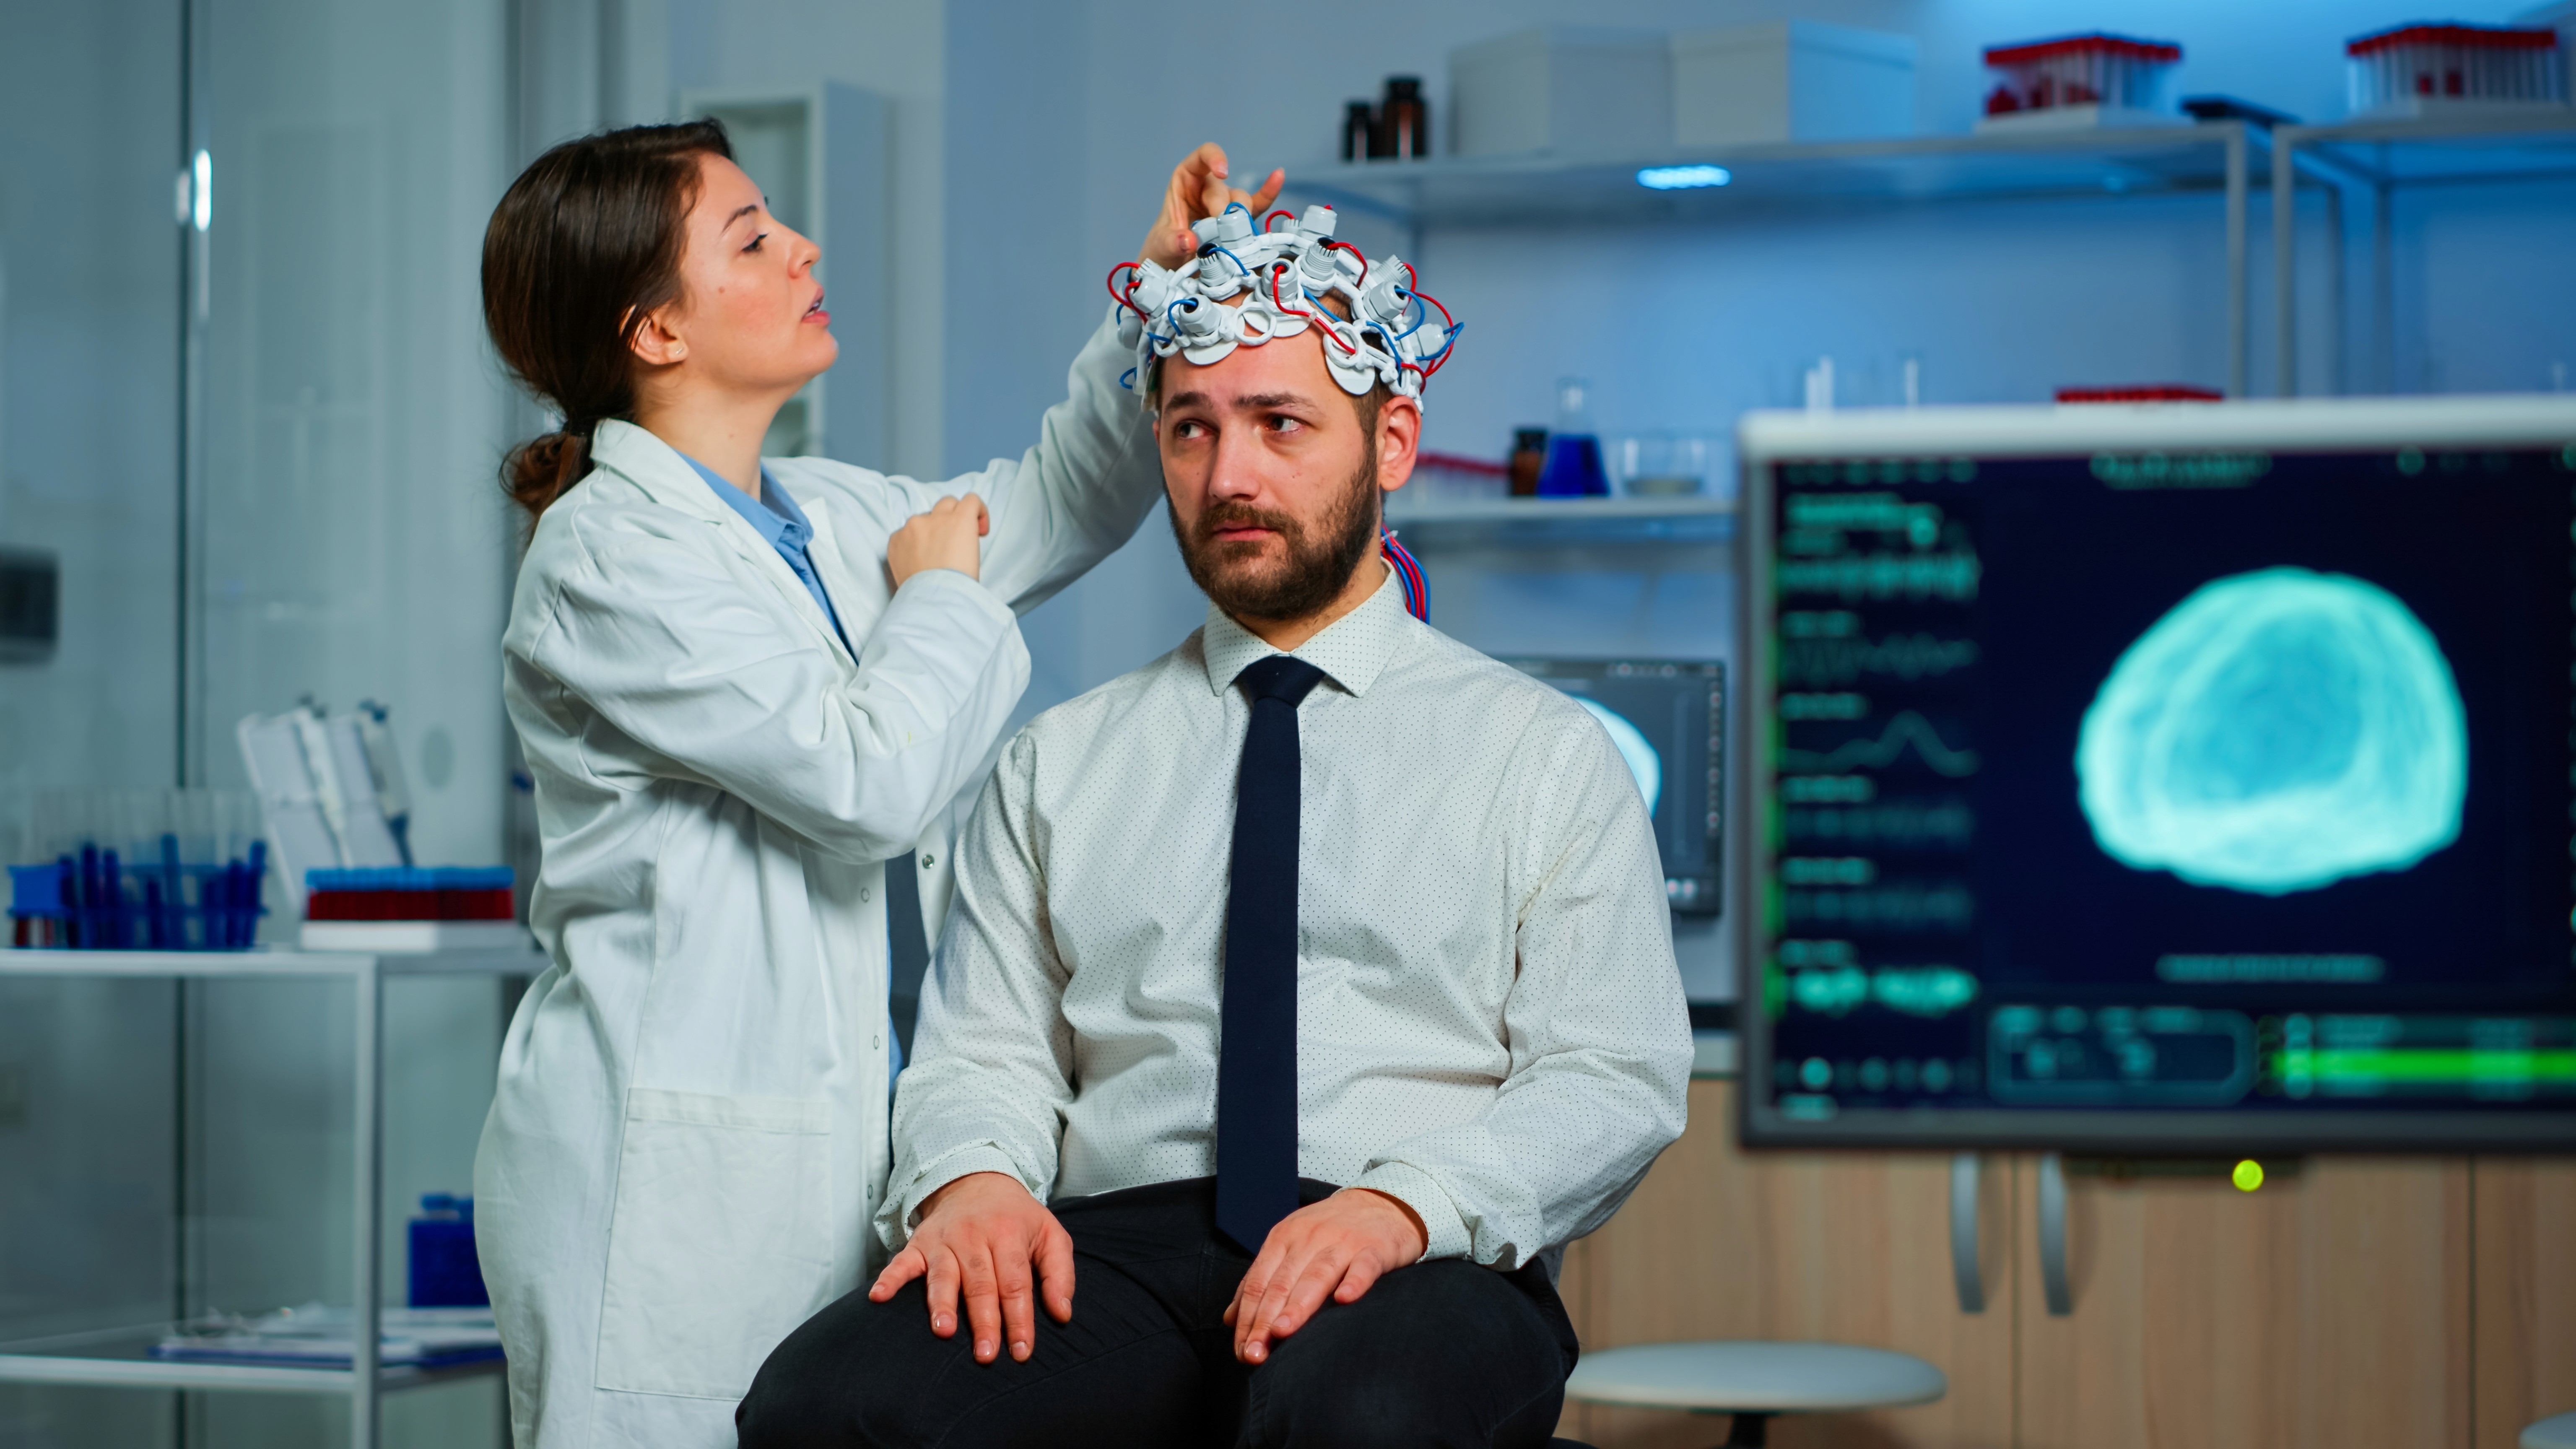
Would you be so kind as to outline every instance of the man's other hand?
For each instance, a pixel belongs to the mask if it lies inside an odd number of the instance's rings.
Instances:
[[[955,1335],[957,1299],[962,1285],[976,1363],[993,1363],[1005,1339],[1014,1361],[1026,1361],[1033,1350],[1032,1267],[1050,1315],[1060,1324],[1071,1320],[1075,1275],[1071,1238],[1049,1210],[1012,1176],[988,1172],[971,1174],[946,1184],[923,1202],[917,1229],[868,1291],[871,1302],[886,1303],[906,1282],[925,1276],[931,1331],[942,1339]]]
[[[1235,1351],[1240,1362],[1257,1366],[1266,1360],[1273,1342],[1288,1337],[1312,1319],[1327,1297],[1341,1305],[1356,1302],[1383,1274],[1417,1262],[1428,1244],[1425,1228],[1410,1208],[1397,1199],[1369,1189],[1346,1189],[1293,1213],[1273,1227],[1223,1317],[1235,1330]]]
[[[1257,191],[1248,193],[1228,185],[1228,160],[1222,148],[1214,142],[1202,144],[1174,169],[1161,210],[1138,253],[1140,261],[1151,261],[1167,269],[1178,269],[1197,253],[1200,243],[1190,228],[1193,221],[1221,214],[1229,203],[1240,203],[1253,213],[1255,232],[1260,230],[1260,217],[1284,185],[1284,171],[1275,168]]]

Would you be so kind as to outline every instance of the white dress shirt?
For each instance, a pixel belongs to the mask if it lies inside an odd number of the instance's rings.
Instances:
[[[1682,1127],[1692,1050],[1657,849],[1633,778],[1600,725],[1564,695],[1411,619],[1393,582],[1292,652],[1327,675],[1297,711],[1302,774],[1298,898],[1299,1173],[1385,1192],[1409,1205],[1426,1226],[1426,1257],[1465,1256],[1503,1270],[1599,1227]],[[1010,745],[960,845],[956,905],[923,996],[915,1062],[902,1074],[895,1114],[896,1165],[878,1227],[899,1248],[931,1191],[972,1171],[1009,1172],[1044,1199],[1213,1175],[1224,934],[1237,773],[1250,710],[1234,678],[1273,649],[1213,607],[1203,628],[1162,659],[1037,717]]]

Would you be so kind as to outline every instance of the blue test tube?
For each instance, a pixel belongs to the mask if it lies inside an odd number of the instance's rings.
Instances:
[[[184,895],[177,840],[174,833],[165,832],[160,838],[161,880],[159,892],[162,907],[155,917],[155,945],[158,949],[185,949]]]
[[[108,949],[123,949],[132,944],[119,853],[111,848],[102,852],[101,877],[104,890],[105,926],[105,944]]]

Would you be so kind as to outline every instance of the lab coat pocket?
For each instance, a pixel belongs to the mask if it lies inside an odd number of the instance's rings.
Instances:
[[[771,1349],[826,1301],[833,1261],[830,1225],[829,1114],[823,1101],[710,1095],[630,1088],[602,1303],[596,1384],[602,1390],[739,1399]]]

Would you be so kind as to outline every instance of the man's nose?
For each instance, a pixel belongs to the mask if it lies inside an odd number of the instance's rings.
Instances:
[[[1211,498],[1224,501],[1253,501],[1264,492],[1260,468],[1263,455],[1253,435],[1241,429],[1226,429],[1219,434],[1213,454],[1209,488]]]

